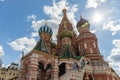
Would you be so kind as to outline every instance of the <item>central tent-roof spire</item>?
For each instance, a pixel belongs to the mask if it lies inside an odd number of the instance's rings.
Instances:
[[[65,7],[63,10],[63,15],[66,16],[67,9]]]
[[[62,11],[63,13],[63,17],[61,22],[64,23],[65,22],[69,22],[68,18],[67,17],[67,9],[65,7]]]

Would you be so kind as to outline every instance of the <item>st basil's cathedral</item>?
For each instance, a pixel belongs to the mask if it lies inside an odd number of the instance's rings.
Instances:
[[[63,16],[61,22],[60,22],[57,34],[57,43],[54,43],[51,39],[53,33],[52,26],[49,26],[47,23],[40,27],[38,31],[39,35],[39,40],[36,44],[34,48],[27,54],[22,56],[21,61],[19,76],[19,80],[120,80],[120,78],[117,74],[108,64],[103,58],[103,57],[100,52],[96,35],[90,32],[90,22],[82,17],[79,18],[81,19],[77,22],[76,27],[79,33],[79,35],[76,35],[76,33],[74,31],[72,24],[69,20],[67,14],[67,9],[63,9]]]

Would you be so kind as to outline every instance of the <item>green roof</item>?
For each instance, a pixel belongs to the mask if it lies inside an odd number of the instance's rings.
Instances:
[[[77,60],[80,60],[82,56],[74,56],[73,58]]]
[[[11,65],[20,66],[16,63],[11,63]]]
[[[63,56],[60,57],[60,59],[67,58],[74,58],[72,59],[80,60],[81,58],[81,56],[76,56],[74,55],[72,49],[71,51],[70,45],[67,45],[65,51],[63,52]]]
[[[64,29],[60,34],[60,38],[67,37],[73,38],[72,37],[72,31],[68,30],[69,29]]]
[[[48,53],[48,52],[47,48],[43,39],[41,37],[40,42],[39,40],[34,48],[34,50],[42,51]]]
[[[65,58],[72,58],[73,56],[72,52],[69,45],[68,44],[64,52],[62,57]]]

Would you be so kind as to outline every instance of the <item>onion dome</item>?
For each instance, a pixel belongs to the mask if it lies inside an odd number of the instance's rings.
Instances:
[[[59,36],[60,34],[60,38],[67,37],[73,38],[72,37],[72,31],[65,29],[61,32],[60,32]]]
[[[50,35],[50,37],[53,33],[52,29],[46,24],[45,25],[40,27],[38,31],[39,33],[40,34],[44,32],[47,33],[51,34]]]
[[[77,29],[79,27],[83,27],[88,26],[89,28],[90,25],[88,20],[84,19],[81,17],[81,18],[77,24]]]

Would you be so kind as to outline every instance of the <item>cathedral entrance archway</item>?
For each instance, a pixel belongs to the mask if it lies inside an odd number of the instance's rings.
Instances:
[[[37,80],[44,80],[45,78],[45,74],[46,76],[45,72],[44,65],[42,62],[38,62],[38,71],[37,76]]]
[[[66,63],[61,63],[59,66],[59,77],[61,77],[64,73],[65,75],[66,69]]]
[[[52,72],[51,74],[52,70],[52,66],[49,64],[48,64],[45,70],[46,71],[46,75],[45,80],[51,80],[51,76]]]
[[[51,80],[51,76],[52,68],[51,64],[47,64],[46,69],[43,63],[41,62],[39,62],[38,65],[38,69],[37,80]]]

